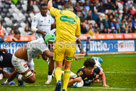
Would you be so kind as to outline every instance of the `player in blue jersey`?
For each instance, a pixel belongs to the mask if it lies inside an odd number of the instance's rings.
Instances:
[[[91,84],[92,82],[93,84],[94,79],[95,81],[96,75],[100,75],[102,78],[102,83],[104,87],[108,87],[107,83],[106,85],[106,80],[104,72],[99,68],[100,67],[95,66],[95,61],[92,59],[91,58],[87,59],[84,63],[84,67],[83,67],[78,70],[76,76],[77,74],[77,77],[73,79],[70,79],[68,86],[72,86],[75,82],[79,82],[83,81],[84,82],[84,86],[90,86]]]

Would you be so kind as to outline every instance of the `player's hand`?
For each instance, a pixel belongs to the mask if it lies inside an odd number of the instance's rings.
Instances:
[[[83,59],[85,57],[76,57],[75,55],[75,60]]]
[[[103,87],[110,87],[106,84],[104,84]]]

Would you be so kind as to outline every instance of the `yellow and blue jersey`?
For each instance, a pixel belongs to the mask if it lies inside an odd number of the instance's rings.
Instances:
[[[100,71],[100,70],[97,66],[94,70],[92,75],[86,75],[84,69],[84,68],[79,69],[77,72],[77,77],[81,77],[84,82],[84,86],[90,86],[94,79],[95,79],[96,75],[98,75]]]

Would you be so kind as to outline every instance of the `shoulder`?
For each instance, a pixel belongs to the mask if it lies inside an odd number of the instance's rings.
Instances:
[[[100,72],[100,68],[98,67],[97,66],[94,70],[94,72],[98,74]]]
[[[80,68],[77,72],[77,73],[82,72],[83,72],[83,68]]]
[[[41,13],[37,13],[34,17],[38,18],[41,17]]]

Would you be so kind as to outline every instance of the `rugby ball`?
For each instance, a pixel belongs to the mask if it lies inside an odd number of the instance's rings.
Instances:
[[[83,80],[80,82],[75,82],[73,85],[74,88],[79,88],[83,87],[84,83]]]

